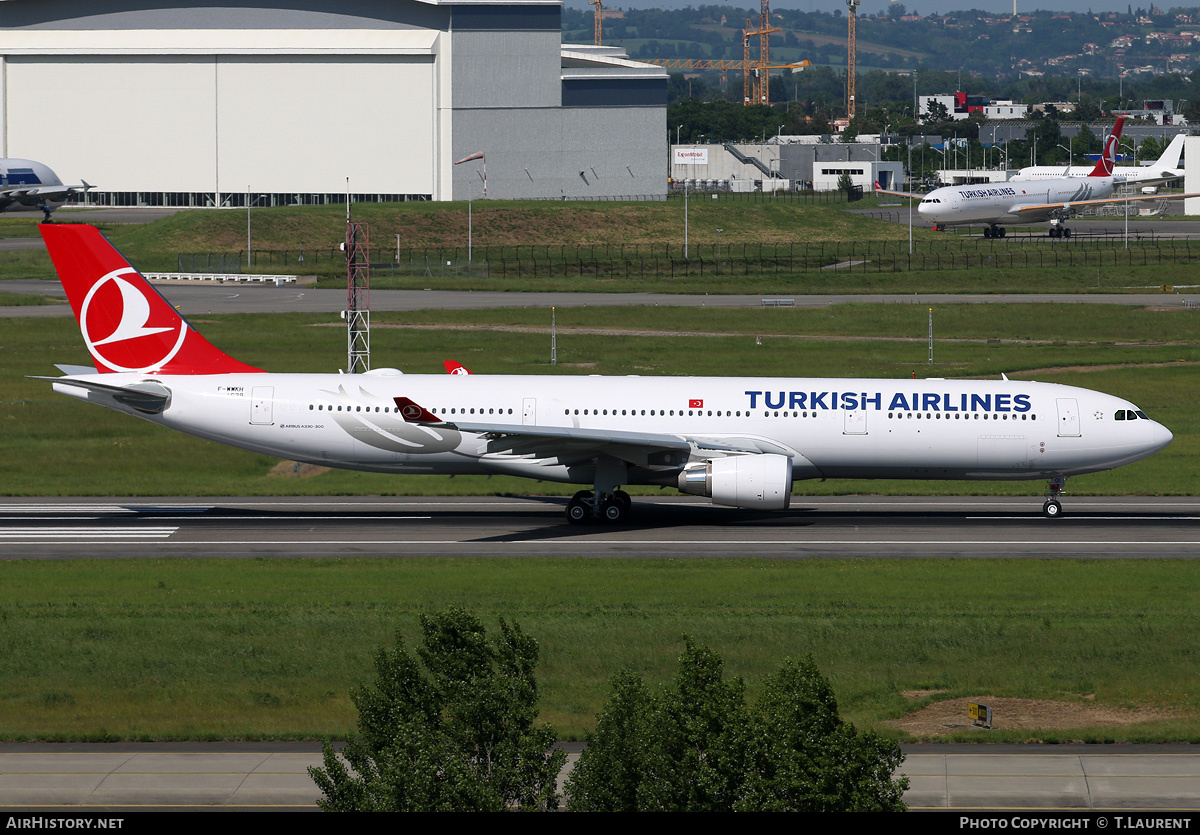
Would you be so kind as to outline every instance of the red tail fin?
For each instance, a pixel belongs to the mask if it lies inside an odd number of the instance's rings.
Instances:
[[[443,363],[448,373],[452,375],[469,375],[470,373],[467,368],[456,361],[450,360],[445,360]]]
[[[262,371],[225,355],[191,328],[175,309],[130,265],[94,227],[81,225],[41,224],[39,228],[98,371],[174,374],[212,374]]]
[[[1119,117],[1112,132],[1106,139],[1102,153],[1096,165],[1088,176],[1093,177],[1105,177],[1112,176],[1118,152],[1120,138],[1122,133],[1125,117]]]

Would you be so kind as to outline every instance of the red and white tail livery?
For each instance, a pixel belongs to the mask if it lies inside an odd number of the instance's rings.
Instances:
[[[257,372],[261,371],[226,355],[197,333],[180,315],[93,226],[44,224],[39,227],[98,372],[133,372],[151,374],[211,374]]]
[[[1107,138],[1101,155],[1089,177],[1112,177],[1118,155],[1120,138],[1122,133],[1125,117],[1119,117],[1112,132]]]

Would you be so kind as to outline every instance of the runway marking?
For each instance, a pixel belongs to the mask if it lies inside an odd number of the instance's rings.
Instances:
[[[102,528],[80,527],[49,527],[24,530],[0,530],[0,540],[48,540],[81,539],[91,540],[102,539],[167,539],[179,529],[175,527],[155,527],[118,529],[109,527]]]
[[[1191,516],[1080,516],[1072,514],[1059,517],[1055,522],[1086,522],[1109,521],[1149,521],[1153,520],[1182,521],[1200,521],[1200,517]],[[962,518],[969,520],[1002,521],[1029,521],[1036,518],[1037,514],[1032,514],[1021,516],[967,516]]]
[[[566,545],[644,545],[667,546],[673,544],[681,546],[706,545],[749,545],[791,547],[796,548],[813,545],[958,545],[1121,546],[1189,546],[1200,549],[1200,540],[1168,541],[1125,541],[1103,540],[1092,541],[1062,540],[864,540],[854,539],[820,540],[705,540],[689,539],[675,543],[668,540],[590,539],[574,539],[565,537],[561,539],[496,539],[485,541],[469,539],[435,540],[311,540],[180,540],[164,543],[168,545],[297,545],[476,545],[489,548],[496,545],[545,546],[562,547]]]

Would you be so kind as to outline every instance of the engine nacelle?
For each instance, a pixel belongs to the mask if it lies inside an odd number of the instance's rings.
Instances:
[[[792,482],[792,461],[790,457],[778,454],[758,454],[712,459],[704,463],[687,467],[679,476],[678,489],[684,493],[710,497],[714,503],[728,506],[780,511],[789,507]]]

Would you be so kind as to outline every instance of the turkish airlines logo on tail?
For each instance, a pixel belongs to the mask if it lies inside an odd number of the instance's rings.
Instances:
[[[1106,143],[1103,154],[1102,160],[1105,172],[1109,175],[1111,175],[1115,167],[1119,138],[1115,135],[1110,135]]]
[[[121,277],[125,275],[139,276],[132,267],[124,267],[106,274],[90,288],[83,302],[79,316],[82,335],[90,353],[96,361],[117,372],[147,373],[157,371],[175,357],[186,339],[187,327],[181,318],[172,315],[171,321],[151,326],[151,299],[147,296],[140,278],[136,284]],[[120,316],[114,329],[106,327],[118,309]],[[173,344],[170,338],[161,336],[177,331]]]

